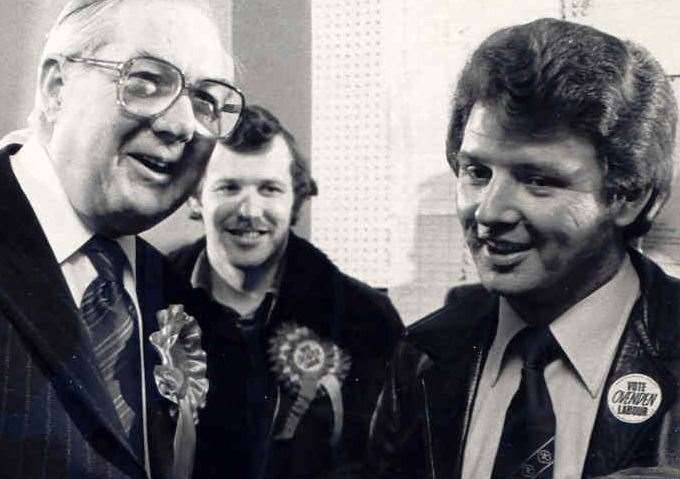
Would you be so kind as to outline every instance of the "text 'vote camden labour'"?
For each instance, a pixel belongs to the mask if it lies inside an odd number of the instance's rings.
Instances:
[[[660,405],[662,398],[661,390],[657,382],[650,377],[642,374],[629,374],[619,379],[612,384],[607,394],[608,405],[610,410],[615,417],[621,421],[628,423],[638,423],[643,422],[652,417]]]

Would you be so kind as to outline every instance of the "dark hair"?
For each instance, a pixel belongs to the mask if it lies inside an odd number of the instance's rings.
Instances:
[[[456,86],[447,140],[447,160],[457,174],[457,155],[460,149],[466,124],[473,106],[478,102],[494,109],[503,127],[531,134],[548,133],[559,127],[565,127],[592,140],[605,173],[605,194],[609,202],[616,196],[634,197],[652,190],[651,199],[635,221],[622,232],[629,239],[644,235],[650,228],[656,214],[670,194],[673,166],[672,154],[677,118],[677,106],[669,82],[657,61],[643,48],[599,31],[591,27],[555,19],[541,19],[527,24],[502,29],[492,34],[477,48],[464,68]]]
[[[244,110],[239,124],[234,132],[224,144],[234,152],[257,152],[266,148],[276,135],[281,135],[285,141],[292,155],[291,171],[294,193],[293,216],[292,224],[296,222],[300,208],[306,199],[317,194],[318,190],[316,183],[311,176],[308,159],[301,152],[294,137],[271,112],[261,106],[253,105],[247,105]]]

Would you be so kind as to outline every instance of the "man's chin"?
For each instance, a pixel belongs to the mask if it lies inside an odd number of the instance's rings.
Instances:
[[[248,251],[244,251],[240,248],[234,245],[229,245],[227,246],[223,244],[224,250],[229,261],[236,268],[245,270],[250,269],[257,269],[267,262],[269,256],[265,252],[259,251],[256,249],[252,249]]]
[[[525,297],[539,292],[541,286],[534,277],[530,280],[519,275],[511,272],[506,273],[493,271],[491,272],[488,271],[480,274],[480,278],[482,285],[489,291],[507,297]]]
[[[138,234],[148,230],[155,226],[172,213],[177,208],[161,208],[158,204],[150,208],[147,204],[146,207],[129,207],[99,216],[92,226],[93,230],[98,233],[113,237]]]
[[[261,258],[229,258],[232,266],[243,271],[255,271],[259,269],[264,267],[266,260]]]

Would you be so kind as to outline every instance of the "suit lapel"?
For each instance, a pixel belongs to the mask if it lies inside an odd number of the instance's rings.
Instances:
[[[147,246],[145,242],[138,240],[136,257],[137,273],[136,277],[137,293],[142,316],[145,369],[147,422],[150,466],[154,477],[169,477],[172,456],[175,425],[169,414],[169,402],[161,396],[155,383],[153,372],[155,365],[160,364],[160,358],[148,339],[151,334],[158,329],[156,313],[167,306],[164,301],[163,280],[163,268],[162,259],[160,255]]]
[[[87,335],[80,322],[79,315],[59,266],[37,220],[10,167],[8,154],[6,149],[0,154],[0,213],[6,223],[0,237],[0,301],[5,305],[4,311],[26,343],[35,352],[35,356],[56,390],[71,418],[101,454],[116,463],[129,462],[120,467],[130,471],[129,461],[135,458],[123,435],[123,431],[99,370]]]
[[[422,380],[423,392],[427,410],[426,421],[428,425],[429,433],[427,438],[433,457],[437,458],[437,477],[456,477],[460,469],[460,461],[466,433],[469,409],[467,404],[472,404],[477,383],[475,370],[481,367],[481,351],[471,349],[456,360],[448,359],[435,364],[423,374]]]
[[[654,312],[654,305],[650,307],[644,294],[634,307],[629,323],[623,336],[611,370],[603,391],[584,467],[584,477],[604,475],[627,467],[648,465],[650,459],[654,464],[658,444],[659,430],[664,415],[676,401],[677,397],[678,382],[665,365],[650,337],[648,315]],[[641,374],[646,382],[653,381],[658,384],[661,392],[659,407],[651,416],[639,423],[624,422],[616,417],[610,408],[608,394],[617,381],[630,374]],[[614,410],[618,412],[618,406],[614,405]]]
[[[460,298],[447,308],[434,315],[444,314],[449,327],[438,331],[436,335],[426,331],[429,323],[426,319],[421,321],[423,331],[410,331],[410,335],[426,334],[429,338],[436,337],[436,343],[431,341],[428,353],[432,361],[429,367],[424,368],[421,378],[427,415],[425,419],[429,429],[428,443],[437,468],[436,477],[459,477],[461,472],[463,453],[479,378],[481,374],[488,348],[493,339],[497,322],[497,298],[487,293],[480,293],[478,291]],[[440,319],[432,323],[441,323]]]

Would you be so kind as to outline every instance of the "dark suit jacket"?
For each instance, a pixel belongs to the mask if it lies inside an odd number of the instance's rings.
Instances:
[[[43,232],[10,167],[9,154],[19,149],[17,144],[0,151],[0,216],[4,225],[0,229],[0,478],[144,477],[144,461],[133,453],[127,443],[85,333],[69,289]],[[147,342],[146,357],[147,408],[151,462],[155,477],[162,477],[171,460],[173,425],[167,412],[167,403],[157,392],[151,372],[158,355]],[[144,241],[137,240],[137,286],[145,339],[156,329],[155,311],[166,306],[162,288],[163,257]]]
[[[210,382],[206,408],[201,412],[198,430],[195,478],[232,476],[247,479],[289,479],[338,477],[359,465],[364,456],[371,414],[384,379],[386,363],[403,329],[400,319],[387,296],[341,272],[322,252],[301,238],[290,235],[278,298],[262,336],[257,338],[261,354],[252,352],[256,347],[248,348],[234,321],[234,313],[211,301],[203,290],[198,289],[194,312],[203,330],[203,343],[208,355],[208,378]],[[341,441],[336,448],[329,445],[334,416],[327,396],[316,397],[302,418],[293,438],[288,440],[275,439],[293,405],[293,398],[269,371],[270,364],[266,356],[267,340],[282,323],[292,323],[308,327],[325,340],[334,342],[351,355],[352,366],[342,386],[344,417]],[[174,254],[175,264],[188,278],[206,241],[202,240]]]
[[[454,289],[447,306],[411,326],[405,339],[397,348],[384,390],[378,403],[370,444],[369,477],[396,479],[439,478],[459,478],[461,473],[462,459],[478,382],[496,330],[499,298],[477,285]],[[666,466],[680,471],[680,401],[677,396],[680,369],[680,281],[664,274],[658,266],[631,249],[630,254],[641,281],[641,295],[631,313],[608,376],[589,443],[584,469],[584,477],[594,477],[633,467]],[[661,403],[656,413],[644,422],[631,424],[620,421],[610,412],[606,393],[616,380],[630,373],[641,373],[655,380],[661,388]]]

